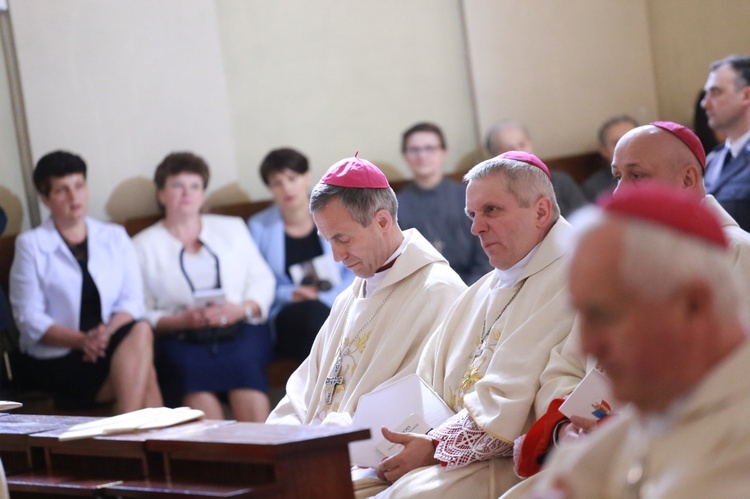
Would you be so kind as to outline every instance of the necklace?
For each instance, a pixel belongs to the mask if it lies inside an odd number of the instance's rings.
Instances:
[[[490,332],[495,323],[500,319],[503,314],[513,301],[520,291],[525,283],[524,279],[514,293],[491,324],[489,328],[487,328],[487,314],[484,316],[481,334],[479,344],[471,359],[472,363],[483,351]],[[489,302],[488,304],[488,310],[489,308]]]
[[[343,376],[339,375],[341,370],[344,354],[348,354],[350,350],[344,351],[344,344],[346,337],[346,329],[350,314],[354,304],[353,302],[349,307],[345,316],[342,331],[342,336],[340,344],[337,351],[336,361],[330,376],[326,377],[325,381],[324,396],[325,405],[331,405],[334,393],[336,386],[343,383]],[[398,286],[399,283],[396,283],[371,315],[367,319],[351,340],[350,345],[354,343],[376,315],[382,308]]]

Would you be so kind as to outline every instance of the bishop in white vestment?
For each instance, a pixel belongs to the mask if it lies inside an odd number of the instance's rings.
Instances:
[[[267,423],[284,424],[350,424],[360,397],[384,383],[414,373],[421,352],[430,333],[435,330],[456,299],[467,287],[434,247],[416,230],[401,231],[396,222],[397,199],[381,171],[365,160],[355,157],[340,161],[330,169],[313,191],[311,198],[311,210],[320,234],[330,241],[335,259],[344,262],[357,276],[351,286],[336,299],[329,317],[316,338],[309,356],[292,375],[287,384],[287,394],[269,416]]]
[[[563,240],[571,228],[559,215],[547,168],[536,156],[523,153],[507,153],[476,166],[468,173],[467,212],[474,221],[472,231],[478,236],[495,270],[473,285],[456,303],[422,355],[416,372],[457,412],[455,416],[429,434],[425,448],[425,438],[412,434],[402,436],[386,432],[388,439],[407,446],[401,454],[384,460],[378,470],[378,476],[394,483],[377,497],[419,497],[494,498],[518,481],[513,472],[512,449],[514,440],[526,430],[534,419],[533,404],[539,385],[539,375],[547,363],[551,349],[565,338],[574,326],[575,314],[569,306],[565,289],[566,270]],[[378,491],[376,484],[369,491]],[[415,457],[427,453],[424,459]]]
[[[614,151],[613,174],[618,180],[618,189],[638,184],[643,178],[668,184],[694,195],[716,217],[729,244],[734,270],[740,277],[740,283],[744,296],[750,298],[750,234],[741,229],[737,223],[721,206],[713,196],[707,195],[703,182],[706,158],[700,139],[689,129],[674,122],[656,122],[630,130],[619,140]],[[564,416],[555,409],[559,403],[553,404],[554,400],[566,397],[595,365],[593,359],[585,357],[581,351],[580,338],[577,330],[553,350],[549,363],[541,378],[542,385],[535,403],[538,416],[545,415],[537,425],[553,429],[557,422],[564,420]],[[545,446],[542,442],[528,442],[519,454],[520,460],[519,468],[525,477],[539,469],[540,456]],[[552,445],[552,436],[548,431],[545,437],[548,450]],[[565,432],[557,430],[564,440]],[[557,428],[565,429],[564,423]],[[508,498],[517,496],[508,493]]]
[[[604,205],[604,213],[583,234],[571,266],[570,286],[572,299],[581,316],[580,343],[584,353],[593,356],[612,379],[615,397],[632,404],[620,414],[610,417],[593,434],[573,442],[562,442],[536,480],[533,497],[548,497],[554,489],[558,497],[593,498],[746,497],[750,486],[750,433],[745,416],[750,413],[750,348],[735,257],[721,223],[710,206],[684,191],[655,183],[637,188],[624,188]],[[527,497],[514,488],[514,496]]]

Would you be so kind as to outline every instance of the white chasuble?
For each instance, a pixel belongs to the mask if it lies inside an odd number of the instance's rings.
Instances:
[[[488,298],[488,306],[481,325],[476,331],[474,344],[468,342],[463,346],[469,350],[464,352],[467,360],[465,374],[461,377],[459,386],[448,387],[448,398],[444,401],[458,414],[464,407],[464,395],[473,391],[476,383],[484,377],[497,347],[501,342],[507,321],[508,308],[512,306],[512,301],[524,283],[518,283],[511,289],[495,289],[490,291]]]
[[[492,272],[477,282],[462,295],[436,333],[431,337],[419,362],[417,373],[455,410],[466,409],[479,426],[490,435],[511,445],[516,438],[525,432],[534,420],[533,403],[539,388],[539,376],[547,363],[551,349],[566,338],[574,326],[574,311],[570,308],[565,286],[566,274],[565,254],[561,240],[567,237],[572,227],[561,217],[552,228],[522,272],[514,288],[494,290],[490,288]],[[488,461],[477,461],[459,469],[447,470],[438,464],[410,471],[377,497],[450,497],[495,498],[519,481],[513,472],[513,458],[496,458]],[[488,329],[520,284],[524,285],[491,329],[487,346],[470,366],[486,319]]]
[[[377,315],[386,304],[397,287],[397,283],[389,289],[387,293],[378,293],[375,301],[380,301],[377,308],[373,308],[373,298],[354,298],[348,305],[346,314],[342,323],[341,339],[333,359],[333,363],[324,383],[323,404],[310,422],[320,425],[331,412],[337,412],[346,393],[347,380],[353,380],[354,373],[356,372],[373,332],[373,322],[377,323]],[[347,318],[355,318],[359,320],[348,321]],[[327,399],[326,392],[331,392]],[[368,321],[371,316],[372,320]]]
[[[373,293],[363,298],[362,287],[365,281],[359,277],[336,299],[329,317],[316,338],[309,356],[292,375],[287,384],[287,394],[269,416],[267,423],[282,424],[350,424],[360,396],[373,390],[385,382],[414,373],[421,352],[430,334],[435,331],[453,303],[466,288],[459,276],[451,269],[444,258],[414,229],[404,231],[409,240],[404,250]],[[334,384],[334,391],[330,403],[326,403],[326,387]],[[343,346],[340,371],[335,375],[339,350]]]
[[[643,417],[631,405],[584,439],[563,445],[548,458],[547,468],[535,476],[536,497],[545,497],[553,483],[562,477],[568,483],[570,496],[582,499],[595,498],[734,498],[747,497],[750,490],[750,425],[746,422],[750,411],[750,363],[750,339],[723,360],[711,371],[685,396],[663,413]]]

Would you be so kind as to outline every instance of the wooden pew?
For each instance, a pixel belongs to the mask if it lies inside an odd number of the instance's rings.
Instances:
[[[283,426],[227,421],[199,421],[161,430],[61,442],[57,437],[71,424],[91,420],[87,418],[48,419],[42,424],[29,416],[16,415],[11,417],[0,417],[0,456],[4,461],[20,449],[30,455],[43,455],[43,459],[35,459],[30,467],[12,468],[6,474],[12,497],[41,497],[65,495],[84,497],[205,497],[343,498],[353,497],[348,450],[349,442],[369,438],[369,430],[312,426]]]
[[[575,155],[551,158],[546,158],[545,162],[550,168],[562,170],[570,173],[577,182],[581,183],[600,166],[600,158],[596,152],[589,152]],[[209,208],[208,212],[236,216],[246,219],[272,204],[272,200],[258,200],[260,201],[240,203]],[[13,259],[15,235],[0,237],[0,285],[7,291],[9,269]],[[117,221],[123,225],[131,236],[137,233],[160,219],[160,215],[155,214],[146,216]],[[408,183],[409,179],[396,179],[391,181],[392,186],[397,192]],[[447,175],[452,178],[460,181],[466,171],[460,171]]]
[[[597,153],[592,152],[569,156],[545,159],[545,163],[551,168],[562,170],[571,174],[578,183],[582,182],[600,166],[600,159]],[[261,201],[238,203],[229,205],[210,207],[207,211],[211,213],[236,216],[246,219],[271,205],[272,200],[259,200]],[[285,359],[271,361],[267,369],[270,388],[278,390],[284,386],[288,378],[297,366],[295,362]],[[15,236],[0,237],[0,283],[7,292],[8,286],[8,277],[14,253]],[[162,215],[154,214],[119,221],[131,237],[160,219]],[[392,187],[397,192],[409,183],[408,179],[391,180]],[[51,407],[49,400],[35,400],[40,397],[37,391],[34,400],[38,402],[33,409],[44,410],[43,407]],[[466,171],[460,171],[447,175],[455,180],[461,181]]]

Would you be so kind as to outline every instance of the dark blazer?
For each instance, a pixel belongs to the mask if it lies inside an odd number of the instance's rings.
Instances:
[[[750,231],[750,141],[748,141],[738,156],[734,158],[724,166],[717,181],[706,186],[708,194],[712,194],[727,212],[737,221],[741,228],[746,231]],[[729,149],[724,148],[711,156],[707,165],[707,172],[718,164],[723,164]]]

